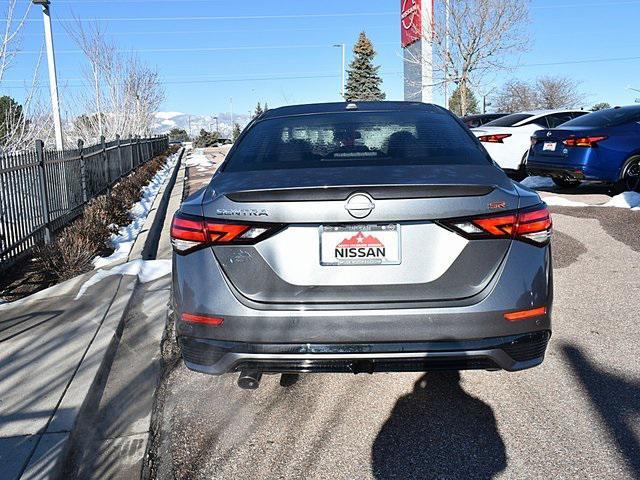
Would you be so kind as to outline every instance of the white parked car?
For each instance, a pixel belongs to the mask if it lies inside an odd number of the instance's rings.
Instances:
[[[482,143],[495,162],[510,175],[517,179],[526,177],[524,165],[531,142],[531,137],[536,130],[554,128],[568,121],[588,113],[588,111],[567,109],[569,110],[541,110],[516,113],[499,118],[471,130]]]

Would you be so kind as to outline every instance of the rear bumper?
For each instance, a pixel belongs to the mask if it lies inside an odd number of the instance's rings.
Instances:
[[[564,164],[542,163],[528,161],[526,168],[528,175],[555,177],[561,177],[591,182],[603,182],[608,183],[617,181],[616,173],[612,172],[599,170],[589,165],[576,165]]]
[[[527,166],[527,171],[528,175],[571,178],[578,180],[585,180],[586,176],[583,168],[558,165],[529,163]]]
[[[493,369],[515,371],[533,367],[542,363],[550,335],[549,329],[525,334],[461,341],[402,342],[391,343],[354,344],[273,344],[232,342],[181,336],[179,341],[186,366],[191,370],[216,375],[244,370],[254,370],[266,373],[330,372],[361,373],[388,372],[418,372],[434,370]]]

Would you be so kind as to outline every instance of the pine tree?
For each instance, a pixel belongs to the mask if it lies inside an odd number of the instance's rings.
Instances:
[[[474,93],[465,85],[459,84],[453,92],[449,100],[449,109],[455,114],[459,116],[464,116],[469,114],[478,113],[478,103]],[[465,100],[462,99],[464,93]]]
[[[268,104],[269,103],[265,102],[263,111],[265,112],[269,109]]]
[[[255,118],[262,114],[264,111],[261,106],[260,102],[258,102],[254,113],[253,118]]]
[[[384,100],[385,96],[381,89],[382,80],[378,74],[379,66],[373,66],[373,58],[376,54],[373,45],[364,32],[361,32],[358,40],[354,46],[353,51],[354,57],[348,68],[348,76],[345,95],[347,100],[354,101],[361,101]]]
[[[8,139],[10,132],[23,121],[23,113],[22,106],[16,102],[13,98],[6,96],[0,96],[0,146],[4,146]]]
[[[232,137],[234,143],[239,137],[241,133],[241,128],[239,124],[235,122],[233,126]]]

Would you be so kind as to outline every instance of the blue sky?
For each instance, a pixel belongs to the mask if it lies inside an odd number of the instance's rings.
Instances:
[[[99,18],[123,50],[136,50],[141,58],[158,69],[166,90],[166,99],[161,109],[196,114],[209,114],[229,111],[232,97],[235,113],[246,113],[259,101],[275,106],[284,104],[339,100],[340,76],[340,51],[332,44],[347,43],[349,51],[360,30],[365,30],[374,42],[388,99],[402,99],[402,65],[399,41],[399,0],[242,0],[52,0],[53,24],[63,111],[73,108],[65,99],[82,82],[83,57],[69,38],[60,20],[76,15],[82,18]],[[513,60],[522,66],[496,76],[496,86],[511,77],[527,79],[549,74],[565,75],[580,81],[588,105],[601,101],[629,105],[640,94],[627,90],[628,85],[640,89],[640,41],[635,34],[640,13],[640,0],[581,1],[573,0],[531,0],[530,7],[532,22],[529,32],[529,51]],[[21,98],[21,82],[30,76],[42,42],[42,22],[39,8],[32,8],[23,39],[23,50],[7,77],[2,93]],[[41,74],[46,87],[46,71],[44,67]]]

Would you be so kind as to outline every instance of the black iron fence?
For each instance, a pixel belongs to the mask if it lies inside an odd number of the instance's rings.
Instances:
[[[111,188],[117,181],[140,165],[168,148],[168,136],[149,138],[117,139],[109,142],[102,141],[96,145],[86,146],[79,140],[77,149],[62,151],[44,149],[43,141],[36,141],[35,150],[9,154],[0,154],[0,272],[4,272],[32,250],[36,246],[50,242],[51,235],[78,216],[87,202]]]

